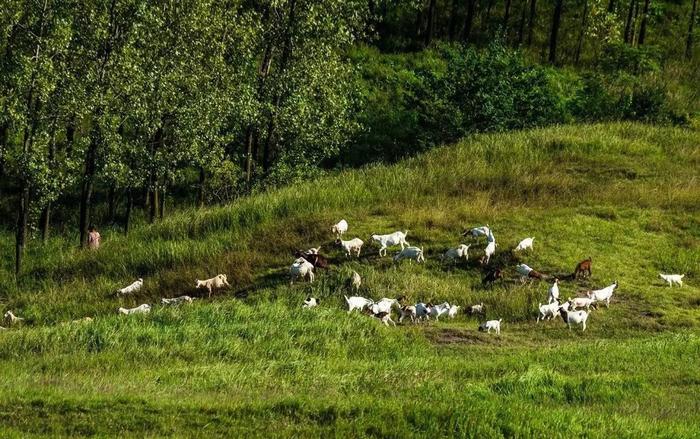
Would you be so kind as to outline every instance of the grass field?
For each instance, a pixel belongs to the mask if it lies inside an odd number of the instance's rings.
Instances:
[[[248,198],[230,206],[177,213],[157,225],[137,228],[127,237],[105,230],[103,247],[97,252],[79,252],[67,238],[54,238],[46,246],[30,246],[25,273],[18,284],[12,276],[12,239],[7,231],[0,235],[0,311],[11,309],[28,320],[24,326],[0,332],[0,437],[118,435],[129,437],[159,436],[524,437],[700,437],[700,134],[696,131],[631,124],[600,124],[477,136],[392,166],[375,166]],[[376,299],[404,294],[412,300],[486,305],[487,318],[504,318],[500,337],[477,332],[477,319],[462,314],[452,321],[387,328],[361,314],[346,315],[342,296],[351,270],[359,271],[364,281],[362,294]],[[567,274],[588,255],[594,259],[592,279],[561,282],[562,297],[620,281],[610,307],[592,311],[587,332],[568,330],[560,320],[535,324],[537,304],[546,301],[547,283],[520,283],[513,268],[519,260],[544,273]],[[332,243],[329,227],[342,217],[350,222],[350,237],[408,229],[410,243],[425,247],[427,263],[393,266],[389,257],[377,258],[376,247],[368,246],[360,260],[347,261]],[[484,246],[483,239],[472,245],[469,262],[448,269],[437,258],[446,248],[459,244],[462,228],[490,223],[499,244],[491,265],[505,267],[505,278],[490,289],[481,287],[482,272],[475,261]],[[116,307],[159,302],[159,298],[196,293],[193,280],[221,273],[227,273],[233,289],[179,308],[155,307],[149,316],[116,316]],[[315,284],[288,283],[287,272],[293,249],[320,245],[333,262],[332,269],[318,274]],[[145,277],[145,287],[136,298],[118,299],[111,292],[138,277]],[[686,273],[684,288],[667,288],[657,273]],[[510,251],[521,238],[535,235],[535,250],[514,257]],[[308,294],[322,298],[319,309],[301,310],[301,302]],[[85,316],[96,318],[91,324],[61,324]]]

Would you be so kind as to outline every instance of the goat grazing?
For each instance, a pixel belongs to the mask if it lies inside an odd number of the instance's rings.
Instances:
[[[489,241],[487,245],[484,250],[484,255],[485,259],[483,261],[482,259],[482,264],[486,265],[489,263],[490,259],[495,253],[496,247],[497,245],[495,241]]]
[[[558,301],[556,301],[546,304],[539,304],[539,314],[537,320],[538,324],[540,320],[554,319],[557,315],[560,307]]]
[[[475,305],[471,305],[467,310],[468,314],[473,315],[480,314],[478,315],[483,315],[484,313],[484,306],[483,302],[480,303]]]
[[[500,320],[490,320],[483,323],[479,325],[478,329],[483,332],[484,331],[488,332],[489,334],[491,329],[495,330],[496,334],[500,334],[500,327],[502,320],[503,319],[498,319]]]
[[[331,232],[335,234],[336,238],[341,239],[342,235],[346,233],[348,229],[348,224],[346,220],[342,218],[339,222],[331,227]]]
[[[344,296],[349,309],[347,310],[349,315],[353,310],[357,309],[361,311],[373,303],[373,301],[360,296],[352,296],[350,297]]]
[[[173,298],[162,298],[161,300],[161,304],[164,305],[177,305],[183,303],[192,303],[193,299],[193,298],[187,295],[177,297]]]
[[[592,264],[592,259],[593,258],[589,257],[584,260],[579,262],[576,266],[573,274],[573,278],[576,279],[581,275],[584,275],[589,278],[592,274],[591,268]]]
[[[582,331],[586,331],[586,324],[589,313],[585,311],[580,310],[580,311],[567,310],[560,306],[559,311],[561,316],[563,320],[571,331],[571,324],[576,324],[582,326]]]
[[[596,300],[592,298],[587,298],[579,297],[574,299],[570,298],[568,299],[569,309],[574,310],[578,308],[586,308],[587,311],[590,311],[591,306],[592,307],[597,310]]]
[[[520,242],[514,249],[513,251],[522,251],[530,249],[531,251],[533,248],[533,242],[535,238],[533,237],[529,237],[531,238],[526,238],[521,241]]]
[[[294,263],[290,267],[290,285],[295,280],[300,277],[304,279],[308,277],[310,283],[313,283],[315,276],[313,272],[314,268],[313,264],[312,264],[302,257],[300,257],[294,261]]]
[[[423,252],[423,248],[413,247],[415,246],[410,246],[404,248],[394,256],[393,260],[395,264],[396,263],[403,259],[409,259],[410,262],[414,260],[418,263],[424,262],[425,260]]]
[[[448,249],[443,256],[443,261],[445,261],[453,263],[460,258],[464,258],[465,261],[468,261],[468,252],[470,245],[461,244],[457,247]]]
[[[143,285],[143,279],[139,278],[131,284],[123,288],[117,290],[116,292],[117,296],[122,296],[131,294],[136,293],[140,291]]]
[[[398,303],[397,299],[382,298],[380,301],[373,303],[370,307],[371,311],[375,314],[383,312],[390,312],[393,305]]]
[[[147,304],[143,304],[139,306],[134,308],[129,309],[125,308],[119,308],[118,311],[119,314],[127,315],[136,314],[142,314],[149,313],[151,310],[151,305]]]
[[[482,280],[482,284],[486,286],[486,285],[490,285],[492,284],[498,279],[502,278],[502,272],[499,268],[495,268],[495,269],[489,271],[486,275]]]
[[[227,276],[224,274],[220,274],[210,279],[204,280],[195,280],[196,284],[195,286],[197,289],[202,288],[206,288],[208,291],[208,297],[211,297],[212,290],[216,289],[220,289],[226,286],[231,286],[227,281]]]
[[[304,301],[302,307],[305,308],[311,308],[316,307],[320,303],[320,299],[315,298],[311,297],[307,297]]]
[[[405,246],[411,245],[406,241],[406,238],[408,231],[398,231],[393,233],[384,235],[372,235],[371,239],[375,241],[380,244],[379,256],[386,256],[387,252],[387,247],[395,246],[400,245],[402,250],[403,250]]]
[[[454,319],[457,315],[460,307],[459,305],[452,305],[448,311],[448,316],[450,319]]]
[[[527,278],[539,279],[540,280],[546,279],[546,275],[545,275],[534,270],[530,267],[525,264],[520,264],[516,266],[516,270],[521,276],[521,280],[523,281]]]
[[[355,271],[353,271],[350,281],[352,289],[358,292],[360,288],[362,283],[361,276]]]
[[[4,314],[3,323],[4,325],[10,327],[23,322],[24,318],[19,317],[15,316],[12,312],[13,311],[8,311]]]
[[[376,318],[381,321],[384,325],[388,327],[390,323],[396,326],[396,323],[391,319],[391,315],[390,312],[381,312],[375,313],[373,312],[369,309],[368,309],[364,311],[364,312],[375,318]]]
[[[344,248],[346,253],[346,257],[352,256],[352,253],[355,252],[357,257],[361,256],[360,255],[361,249],[364,243],[361,239],[357,238],[351,239],[353,240],[346,241],[338,239],[334,242],[338,245]]]
[[[328,260],[322,255],[318,253],[312,253],[308,251],[304,252],[300,251],[296,251],[293,255],[297,258],[303,258],[313,265],[315,269],[316,268],[324,268],[322,269],[328,268]]]
[[[466,236],[469,235],[474,238],[478,238],[480,236],[487,236],[487,237],[492,233],[488,224],[486,226],[482,226],[473,228],[469,230],[465,230],[462,234],[462,236]]]
[[[608,308],[613,293],[618,286],[618,282],[614,280],[614,283],[602,289],[587,292],[587,297],[591,298],[597,301],[605,302]]]
[[[431,312],[432,306],[431,304],[427,304],[420,302],[422,303],[418,303],[415,305],[416,311],[416,317],[419,319],[424,319],[429,320],[429,316]]]
[[[663,274],[659,273],[659,274],[662,279],[668,283],[669,287],[672,287],[674,283],[680,287],[684,286],[683,285],[683,283],[682,279],[683,279],[685,275],[675,274]]]

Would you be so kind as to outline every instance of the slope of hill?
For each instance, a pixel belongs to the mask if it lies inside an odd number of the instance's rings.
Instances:
[[[3,436],[121,434],[128,436],[197,435],[295,436],[326,435],[394,437],[452,435],[483,437],[514,436],[638,436],[697,437],[700,432],[700,337],[700,214],[700,137],[696,131],[631,124],[599,124],[477,136],[394,165],[347,172],[246,199],[227,207],[181,212],[155,226],[140,228],[127,237],[108,234],[99,252],[81,252],[59,238],[29,249],[27,273],[17,286],[11,276],[11,258],[3,258],[0,268],[0,306],[28,319],[24,326],[0,332],[0,432]],[[343,296],[352,269],[364,277],[362,295],[377,299],[405,294],[412,301],[486,304],[486,318],[504,318],[500,337],[476,332],[477,318],[461,314],[455,320],[386,328],[367,316],[345,314]],[[611,306],[592,311],[587,331],[567,330],[560,320],[535,324],[537,304],[546,301],[546,282],[520,282],[513,268],[519,260],[545,273],[568,275],[580,259],[593,258],[592,279],[561,282],[564,298],[620,281]],[[476,262],[485,242],[473,242],[469,261],[450,268],[440,263],[439,254],[463,241],[461,229],[485,223],[493,227],[499,246],[491,265],[504,267],[505,278],[490,289],[481,287],[482,270]],[[193,280],[227,272],[233,289],[186,306],[154,309],[149,316],[116,316],[116,307],[159,302],[159,298],[196,293]],[[427,263],[392,265],[390,257],[379,258],[368,236],[408,228],[408,241],[425,249]],[[293,249],[319,245],[332,260],[332,268],[318,274],[316,283],[289,285],[287,275]],[[368,243],[360,260],[347,260],[333,244],[329,226],[342,217],[350,223],[349,237],[358,236]],[[112,292],[137,277],[145,278],[145,287],[136,297],[117,299]],[[685,287],[669,289],[658,276],[659,272],[686,273]],[[526,236],[535,236],[534,250],[515,256],[509,251]],[[300,302],[309,294],[321,298],[321,307],[302,311]],[[0,251],[11,255],[11,237],[0,235]],[[96,319],[90,324],[60,324],[89,315]]]

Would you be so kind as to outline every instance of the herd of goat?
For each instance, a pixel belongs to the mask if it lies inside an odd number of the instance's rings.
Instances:
[[[585,296],[561,300],[559,290],[559,278],[541,273],[520,262],[515,268],[523,282],[528,279],[553,281],[548,291],[547,303],[539,304],[537,320],[552,320],[559,316],[570,329],[572,325],[578,325],[585,331],[589,314],[600,302],[609,307],[612,296],[618,286],[617,281],[601,289],[585,291]],[[461,306],[445,302],[440,304],[422,303],[408,304],[404,295],[394,299],[386,298],[376,301],[359,296],[345,296],[348,314],[356,310],[377,319],[387,326],[397,324],[391,317],[394,310],[399,314],[399,323],[406,319],[414,323],[432,318],[437,321],[443,315],[453,318],[457,315]],[[379,257],[386,256],[388,247],[400,246],[401,250],[393,256],[394,264],[406,259],[420,263],[425,261],[423,248],[410,245],[406,239],[408,231],[399,231],[385,235],[372,235],[371,239],[379,245]],[[320,252],[320,247],[295,252],[295,259],[289,269],[290,283],[300,279],[314,282],[316,269],[329,267],[329,262]],[[359,238],[348,240],[342,239],[349,227],[348,222],[343,219],[330,228],[335,237],[335,244],[342,248],[347,258],[360,256],[364,242]],[[461,235],[475,238],[486,237],[486,245],[478,261],[482,266],[487,267],[498,245],[489,224],[464,231]],[[195,280],[195,288],[205,289],[211,298],[212,291],[230,287],[226,274],[221,274],[205,280]],[[462,244],[448,250],[442,255],[442,262],[453,264],[460,260],[468,261],[470,245]],[[590,257],[577,264],[571,278],[576,279],[582,276],[591,277],[592,261]],[[116,291],[117,296],[132,296],[142,289],[144,281],[141,277],[131,284]],[[478,330],[500,334],[502,318],[485,321],[479,324]],[[481,283],[488,286],[502,278],[503,274],[500,268],[487,269]],[[142,304],[133,308],[119,308],[117,313],[125,315],[150,313],[151,304]],[[177,297],[161,299],[161,305],[175,305],[193,302],[192,296],[185,295]],[[682,287],[684,275],[660,273],[660,277],[671,287],[675,284]],[[12,311],[6,311],[3,320],[5,327],[20,324],[24,319],[15,315]],[[533,250],[534,236],[522,240],[512,251],[519,252]],[[349,281],[353,291],[359,291],[363,279],[354,270]],[[484,303],[467,306],[465,312],[484,317]],[[304,309],[319,306],[320,299],[309,296],[303,304]],[[85,317],[72,323],[90,322],[93,318]]]

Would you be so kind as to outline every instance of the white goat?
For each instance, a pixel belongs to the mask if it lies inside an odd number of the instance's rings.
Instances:
[[[489,241],[487,245],[484,250],[484,264],[488,264],[490,260],[491,256],[495,254],[496,247],[497,245],[495,241]]]
[[[304,301],[302,307],[305,308],[312,308],[318,306],[320,299],[315,298],[311,297],[307,297]]]
[[[315,276],[313,270],[315,266],[302,257],[300,257],[294,261],[294,262],[290,267],[290,284],[294,282],[298,278],[306,279],[308,277],[310,283],[313,283]]]
[[[364,243],[361,239],[357,238],[348,241],[346,241],[339,239],[336,240],[336,244],[344,248],[346,253],[346,257],[352,256],[352,253],[355,252],[357,257],[361,256],[360,255],[361,249]]]
[[[432,306],[430,312],[430,316],[435,318],[436,321],[439,321],[439,317],[444,314],[448,313],[450,309],[450,305],[448,302],[444,302],[444,303]]]
[[[129,315],[134,314],[142,314],[149,313],[151,310],[151,305],[147,304],[143,304],[139,306],[134,308],[129,309],[125,308],[119,308],[118,311],[119,314]]]
[[[457,316],[458,312],[458,311],[461,306],[456,305],[452,305],[449,310],[448,312],[448,316],[450,319],[454,319]]]
[[[224,274],[220,274],[210,279],[204,280],[195,280],[196,284],[195,286],[197,289],[202,288],[206,288],[208,291],[208,296],[211,297],[212,291],[214,289],[220,289],[226,286],[231,286],[227,281],[227,276]]]
[[[582,326],[582,331],[586,331],[586,324],[589,313],[583,310],[577,311],[573,311],[567,310],[560,306],[559,311],[562,318],[569,328],[571,330],[571,324],[576,324]]]
[[[352,288],[356,291],[359,291],[360,288],[362,283],[361,276],[355,271],[353,271],[351,278],[351,284]]]
[[[123,288],[117,290],[116,292],[117,296],[122,296],[131,294],[136,293],[140,291],[143,285],[143,279],[139,278],[131,284]]]
[[[474,238],[478,238],[480,236],[488,236],[492,233],[488,224],[486,226],[482,226],[473,228],[468,231],[463,233],[463,235],[470,235]]]
[[[391,312],[391,309],[394,304],[398,304],[398,300],[396,299],[382,298],[379,302],[374,302],[371,306],[371,311],[375,314],[382,312]]]
[[[559,286],[559,279],[555,278],[553,283],[551,287],[549,288],[548,293],[548,303],[552,303],[559,300],[560,293]]]
[[[468,308],[468,313],[472,315],[477,314],[484,314],[484,305],[482,301],[480,304],[473,305]]]
[[[387,247],[395,246],[400,244],[402,251],[404,247],[410,245],[406,240],[406,238],[408,231],[398,231],[393,233],[384,235],[372,235],[372,239],[380,244],[381,248],[379,250],[379,256],[386,256],[387,251]]]
[[[659,273],[659,274],[662,279],[668,283],[669,287],[672,287],[674,283],[680,287],[684,286],[683,285],[683,283],[682,279],[683,279],[685,275],[675,274],[663,274]]]
[[[399,308],[400,317],[399,318],[399,322],[403,322],[402,321],[405,317],[409,317],[411,321],[411,322],[415,323],[417,315],[416,306],[406,306]]]
[[[342,237],[342,235],[346,233],[348,229],[348,224],[346,220],[345,219],[341,219],[338,223],[332,226],[331,230],[335,235],[338,239]]]
[[[547,304],[539,304],[539,313],[537,321],[551,319],[555,318],[559,313],[559,309],[560,307],[558,301],[554,301]]]
[[[533,242],[535,238],[533,237],[529,237],[531,238],[526,238],[521,241],[520,242],[515,248],[513,251],[522,251],[530,249],[533,249]]]
[[[618,282],[616,280],[614,283],[602,289],[587,292],[587,297],[591,298],[597,301],[605,302],[608,308],[612,296],[615,290],[618,286]]]
[[[568,302],[570,305],[569,309],[574,310],[578,308],[585,308],[589,312],[591,307],[596,308],[596,300],[593,298],[587,298],[579,297],[577,298],[568,298]]]
[[[7,311],[4,315],[3,322],[4,325],[10,327],[16,324],[22,323],[24,320],[24,318],[18,317],[14,315],[11,311]]]
[[[479,331],[485,331],[489,334],[491,329],[495,330],[496,334],[500,334],[500,327],[502,320],[503,319],[498,319],[500,320],[490,320],[483,323],[479,325]]]
[[[344,296],[348,306],[348,314],[350,314],[353,310],[357,309],[361,311],[374,303],[372,300],[359,296],[352,296],[350,297]]]
[[[321,248],[320,244],[318,247],[314,247],[307,249],[305,253],[310,254],[318,254]]]
[[[177,305],[183,303],[191,303],[193,302],[193,298],[187,295],[177,297],[173,298],[162,298],[161,300],[161,304],[164,305]]]
[[[418,263],[424,262],[425,260],[423,252],[423,248],[413,247],[415,246],[410,246],[404,248],[394,256],[393,261],[396,263],[403,259],[408,259],[412,262],[414,260]]]
[[[454,263],[457,259],[464,258],[465,261],[468,261],[468,252],[470,245],[461,244],[457,247],[448,249],[443,256],[443,260]]]

